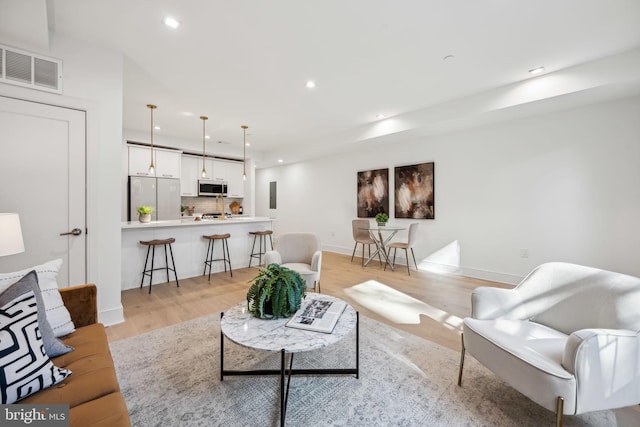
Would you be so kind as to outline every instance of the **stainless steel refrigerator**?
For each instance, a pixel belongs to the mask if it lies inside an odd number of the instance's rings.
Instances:
[[[142,205],[153,206],[154,210],[151,217],[152,221],[173,220],[180,219],[180,209],[181,205],[180,190],[180,179],[145,177],[129,176],[128,221],[134,221],[138,219],[137,208]]]

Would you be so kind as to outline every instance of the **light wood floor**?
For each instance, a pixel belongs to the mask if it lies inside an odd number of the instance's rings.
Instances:
[[[350,262],[351,257],[330,252],[323,252],[321,283],[322,293],[336,296],[345,300],[364,315],[455,350],[460,350],[459,325],[460,319],[470,314],[470,298],[472,290],[479,286],[510,287],[502,284],[454,275],[412,270],[409,277],[405,265],[398,265],[393,272],[388,267],[385,272],[377,261],[364,268],[361,267],[359,257]],[[214,273],[209,283],[206,276],[180,280],[179,288],[172,282],[153,286],[152,293],[148,295],[148,287],[123,291],[122,297],[125,319],[124,323],[108,327],[107,332],[110,342],[203,316],[222,312],[245,299],[249,281],[259,272],[255,267],[234,270],[232,279],[228,273]],[[376,288],[377,295],[371,296],[395,301],[391,310],[374,306],[350,292],[349,288],[371,279],[389,287]],[[408,319],[396,319],[398,314],[414,313]],[[393,295],[394,290],[403,293]],[[380,295],[380,289],[387,290]]]

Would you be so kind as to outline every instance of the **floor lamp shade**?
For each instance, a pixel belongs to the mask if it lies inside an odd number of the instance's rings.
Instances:
[[[4,256],[11,255],[23,252],[25,251],[24,245],[19,217],[18,213],[0,213],[0,256]]]

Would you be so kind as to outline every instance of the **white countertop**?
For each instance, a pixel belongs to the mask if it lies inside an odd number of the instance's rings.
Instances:
[[[211,225],[218,225],[241,224],[261,222],[269,221],[273,221],[275,218],[262,217],[236,216],[224,219],[209,219],[196,221],[194,217],[185,217],[178,220],[156,221],[152,221],[148,223],[141,223],[138,221],[129,221],[121,223],[121,229],[138,229],[147,228],[170,227],[198,226]]]

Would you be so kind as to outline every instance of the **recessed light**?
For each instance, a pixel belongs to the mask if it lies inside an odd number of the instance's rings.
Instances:
[[[247,146],[247,147],[251,145],[248,141],[246,144],[245,142],[245,146]]]
[[[533,75],[539,74],[545,71],[545,68],[542,66],[529,70],[530,75],[531,74],[535,74]]]
[[[156,130],[160,130],[162,129],[158,126],[154,126],[154,129]]]
[[[189,112],[185,112],[187,111],[183,112],[180,114],[187,117],[193,116],[193,113]]]
[[[163,19],[164,26],[165,25],[171,28],[176,29],[180,26],[180,22],[174,18],[169,16],[168,16]]]
[[[383,119],[387,117],[386,115],[382,114],[377,114],[376,117],[378,119]]]
[[[210,135],[205,135],[205,139],[210,139]]]
[[[278,163],[282,163],[285,161],[282,159],[278,159]]]
[[[313,81],[307,81],[305,85],[307,88],[311,89],[316,87],[316,83]]]

